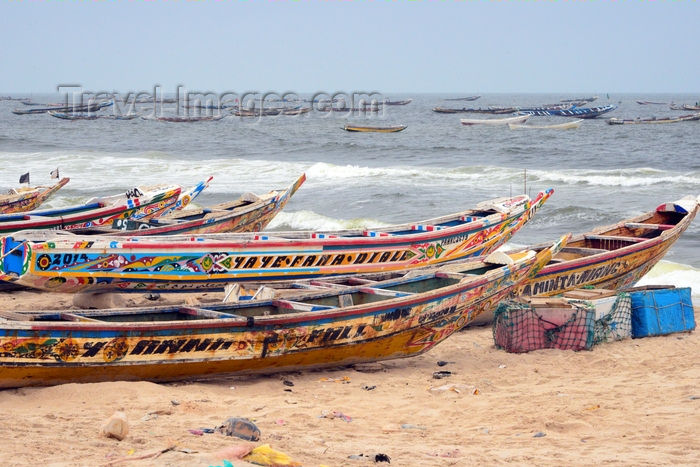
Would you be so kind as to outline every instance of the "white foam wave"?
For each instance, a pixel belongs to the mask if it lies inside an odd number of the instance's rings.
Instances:
[[[694,303],[700,304],[700,270],[694,268],[688,265],[663,260],[656,264],[636,285],[638,286],[655,285],[666,285],[681,288],[687,287],[691,288],[691,293]]]
[[[389,225],[372,219],[336,219],[321,215],[311,211],[304,210],[300,211],[292,212],[283,211],[279,214],[271,221],[266,230],[298,230],[321,231],[330,231],[348,229],[379,227]]]

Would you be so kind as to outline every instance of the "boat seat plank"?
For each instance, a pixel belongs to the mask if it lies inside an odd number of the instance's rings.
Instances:
[[[466,277],[468,277],[468,275],[457,272],[447,271],[438,271],[435,273],[435,277],[443,279],[455,279],[460,281]]]
[[[610,250],[594,248],[580,247],[565,247],[560,250],[562,254],[563,253],[569,253],[585,255],[591,255],[595,254],[606,253]]]
[[[656,224],[636,223],[628,222],[630,223],[625,223],[625,227],[630,228],[639,228],[653,230],[669,230],[673,229],[676,225],[660,224]]]
[[[244,316],[226,313],[218,312],[217,311],[198,308],[192,307],[182,307],[178,309],[182,313],[192,314],[197,316],[209,318],[214,319],[239,319],[248,320]]]
[[[338,296],[339,302],[340,307],[344,308],[353,306],[354,304],[352,297],[350,294],[342,294]]]
[[[337,308],[333,306],[319,305],[312,304],[288,300],[273,300],[272,302],[273,306],[277,306],[277,307],[292,311],[305,312],[322,311],[330,309]]]
[[[364,293],[376,295],[388,296],[399,297],[408,296],[414,294],[411,292],[407,292],[390,290],[378,288],[368,287],[361,287],[359,290]]]
[[[60,315],[61,319],[66,321],[85,322],[102,322],[102,320],[92,318],[84,316],[74,314],[70,313],[60,313]]]
[[[13,312],[11,311],[4,311],[0,310],[0,319],[15,321],[29,321],[33,320],[33,316]]]
[[[643,238],[620,236],[616,236],[612,235],[611,236],[605,235],[585,235],[585,238],[589,240],[617,241],[635,243],[646,241],[649,239]]]

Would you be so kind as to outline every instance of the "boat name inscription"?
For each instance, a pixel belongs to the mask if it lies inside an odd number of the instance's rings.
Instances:
[[[618,261],[581,272],[573,272],[540,281],[536,281],[525,285],[520,294],[525,295],[537,295],[545,293],[549,293],[560,290],[568,290],[583,285],[589,281],[597,281],[606,276],[611,275],[615,275],[620,268],[624,270],[628,269],[627,261]]]

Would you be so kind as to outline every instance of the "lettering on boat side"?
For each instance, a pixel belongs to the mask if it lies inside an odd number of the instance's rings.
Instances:
[[[526,284],[519,293],[523,295],[536,295],[571,289],[586,284],[587,282],[598,281],[605,277],[616,274],[620,268],[626,271],[629,267],[626,261],[618,261],[580,272],[574,272],[567,274],[554,277],[554,278],[537,281]]]
[[[35,261],[36,269],[42,271],[56,271],[69,270],[73,272],[81,271],[128,272],[132,273],[153,272],[170,272],[178,274],[189,273],[225,274],[231,271],[242,270],[333,267],[387,263],[404,262],[416,257],[416,253],[408,249],[350,253],[298,255],[271,255],[259,256],[233,255],[223,252],[208,253],[202,257],[184,255],[162,256],[163,257],[112,254],[105,256],[82,253],[44,254],[37,255]],[[430,251],[437,256],[436,251],[444,251],[436,248]],[[421,249],[422,257],[431,258]],[[93,245],[85,244],[86,248]]]

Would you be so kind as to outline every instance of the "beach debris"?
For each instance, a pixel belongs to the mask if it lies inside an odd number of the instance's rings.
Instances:
[[[447,361],[439,360],[441,361],[437,361],[437,365],[441,367],[446,365],[448,364],[452,364],[456,363],[452,361]]]
[[[203,430],[191,429],[189,429],[188,432],[194,435],[201,436],[203,436],[204,433]]]
[[[700,399],[700,396],[698,396],[692,395],[694,396],[690,396],[689,399],[690,400],[696,400]]]
[[[366,454],[352,455],[348,456],[348,459],[359,460],[367,460],[365,459],[371,460],[375,462],[385,462],[390,463],[390,458],[388,455],[381,453],[375,453],[373,454]]]
[[[194,453],[198,452],[186,449],[176,449],[178,444],[175,440],[170,439],[167,446],[160,450],[138,456],[132,456],[122,457],[111,461],[102,465],[106,467],[126,461],[140,460],[145,459],[152,458],[154,459],[167,452],[175,450],[180,452],[187,453]]]
[[[283,384],[286,386],[288,386],[293,387],[294,385],[295,384],[291,381],[287,380],[283,380]]]
[[[402,424],[401,427],[401,429],[410,430],[425,430],[428,428],[427,427],[419,425],[411,424]]]
[[[535,433],[533,437],[538,438],[545,437],[546,435],[546,434],[542,432],[539,432]]]
[[[441,370],[441,371],[434,372],[432,377],[435,379],[440,379],[451,376],[453,373],[450,371],[445,370]]]
[[[147,420],[157,419],[159,415],[171,415],[172,411],[170,407],[166,409],[160,409],[153,411],[148,412],[145,416],[140,419],[143,421],[149,421]]]
[[[376,389],[376,385],[370,385],[372,386],[367,385],[363,385],[362,388],[364,390],[370,391]]]
[[[281,419],[278,419],[276,422],[277,425],[284,426],[287,424],[285,420]]]
[[[268,443],[255,448],[248,454],[242,457],[242,460],[248,462],[260,465],[272,467],[301,467],[302,464],[293,460],[290,456],[282,452],[272,449]]]
[[[144,295],[144,297],[146,300],[155,301],[159,299],[160,299],[160,293],[156,293],[149,293]]]
[[[228,461],[228,465],[231,465],[229,460],[240,460],[247,455],[255,448],[255,444],[239,444],[230,446],[223,448],[215,453],[214,452],[214,457],[224,459],[224,466]]]
[[[218,431],[228,436],[234,436],[249,441],[259,441],[261,433],[257,426],[250,420],[246,418],[232,417],[226,420],[222,425],[218,427]]]
[[[462,394],[464,393],[474,395],[479,395],[481,391],[474,386],[463,384],[452,383],[452,384],[443,385],[438,387],[431,386],[429,389],[430,392],[435,394],[438,393],[453,392],[458,394]]]
[[[332,378],[324,377],[319,379],[319,382],[333,382],[338,383],[347,384],[351,382],[351,379],[347,376],[343,376],[345,377],[337,378]]]
[[[180,402],[176,400],[171,400],[171,404],[174,406],[176,406],[180,405]]]
[[[346,415],[339,411],[333,411],[323,410],[321,416],[320,414],[319,418],[326,418],[330,419],[339,418],[349,423],[349,422],[353,421],[351,417]]]
[[[601,408],[600,404],[592,406],[586,408],[585,410],[590,411],[596,410]]]
[[[117,411],[100,427],[100,435],[110,438],[114,438],[121,441],[128,435],[129,429],[129,425],[127,417],[124,412]]]
[[[505,364],[501,364],[498,367],[499,369],[503,369],[507,367]]]

